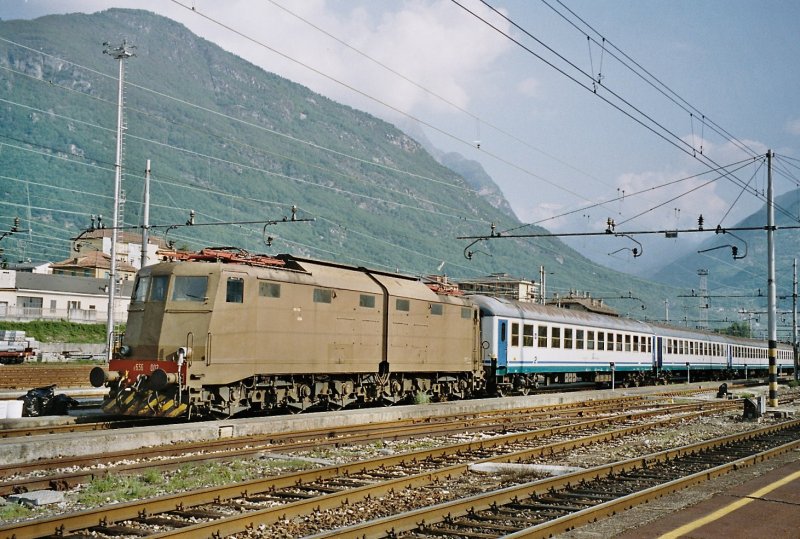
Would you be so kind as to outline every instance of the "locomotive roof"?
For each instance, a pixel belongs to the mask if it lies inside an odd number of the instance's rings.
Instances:
[[[483,310],[494,315],[556,323],[572,324],[618,330],[652,333],[652,326],[639,321],[556,307],[487,296],[476,295],[467,297]]]

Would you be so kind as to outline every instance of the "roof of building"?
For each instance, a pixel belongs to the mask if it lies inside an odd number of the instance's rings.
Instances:
[[[34,290],[44,292],[55,292],[79,294],[99,295],[105,291],[105,287],[108,283],[107,279],[100,278],[28,273],[16,273],[16,290]],[[133,281],[127,280],[122,282],[120,294],[124,296],[131,296]]]
[[[90,251],[90,252],[55,263],[51,264],[52,269],[89,268],[110,269],[111,264],[111,260],[110,256],[99,251]],[[136,268],[129,264],[118,260],[117,270],[128,272],[137,272]]]

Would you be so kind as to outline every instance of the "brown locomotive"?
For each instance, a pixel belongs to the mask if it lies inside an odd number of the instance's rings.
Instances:
[[[276,257],[249,254],[238,249],[206,249],[195,254],[171,253],[164,262],[145,268],[138,273],[124,337],[107,369],[97,367],[90,378],[95,387],[106,385],[111,389],[103,408],[110,413],[171,417],[189,415],[227,417],[250,410],[336,408],[363,403],[409,401],[422,394],[432,399],[467,398],[484,388],[477,308],[463,298],[409,277],[362,268],[283,255]]]

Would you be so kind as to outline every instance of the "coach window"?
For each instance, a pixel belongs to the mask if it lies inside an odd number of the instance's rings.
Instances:
[[[524,324],[523,329],[523,347],[534,347],[534,326],[531,324]]]
[[[633,352],[639,352],[639,337],[638,335],[634,335],[633,338]]]
[[[570,328],[565,328],[564,331],[564,348],[567,349],[572,349],[573,347],[573,330]]]
[[[538,328],[538,348],[546,348],[548,343],[548,335],[547,326],[541,325]]]
[[[616,351],[620,353],[623,349],[623,338],[622,334],[616,334]]]
[[[667,352],[668,354],[672,354],[673,352],[673,340],[668,338],[667,341]]]
[[[631,335],[627,334],[625,336],[625,350],[626,352],[630,352],[631,350]]]
[[[587,331],[586,346],[587,350],[594,350],[595,348],[595,332],[593,331]]]
[[[576,330],[575,341],[575,348],[580,350],[584,349],[584,330]]]
[[[551,327],[551,348],[561,348],[561,327]]]
[[[601,351],[605,350],[605,333],[603,332],[597,332],[597,350]]]
[[[410,310],[410,300],[406,299],[396,299],[396,310],[400,311],[409,312]]]
[[[511,324],[511,343],[510,341],[511,346],[519,346],[519,323],[513,322]]]
[[[432,303],[434,304],[430,304],[430,308],[432,316],[433,315],[442,316],[443,314],[443,306],[442,304]],[[373,307],[374,305],[374,297],[372,297],[373,301]]]
[[[366,294],[360,294],[359,307],[370,308],[375,308],[375,296]],[[441,305],[438,306],[441,307]],[[433,313],[433,308],[432,311]]]
[[[244,287],[244,279],[237,277],[228,277],[226,291],[226,302],[231,303],[243,303]]]
[[[651,353],[652,351],[652,337],[649,336],[646,338],[647,342],[647,353]]]
[[[263,282],[259,282],[259,296],[263,297],[276,298],[280,298],[281,287],[279,283]]]
[[[202,302],[206,300],[206,293],[208,280],[208,276],[176,276],[174,283],[172,297],[172,301],[187,301]]]
[[[149,301],[164,301],[166,298],[168,284],[169,280],[169,276],[164,275],[162,276],[153,276],[150,293]]]

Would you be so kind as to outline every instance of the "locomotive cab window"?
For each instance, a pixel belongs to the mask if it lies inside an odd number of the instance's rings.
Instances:
[[[462,307],[461,312],[461,318],[464,319],[471,319],[473,311],[469,308],[465,307]]]
[[[244,289],[244,279],[237,277],[228,277],[226,285],[226,303],[243,303]]]
[[[139,276],[136,281],[133,296],[133,302],[142,302],[146,300],[149,288],[150,282],[150,276]]]
[[[165,301],[167,295],[167,291],[169,280],[169,276],[163,275],[161,276],[154,276],[152,279],[149,297],[150,301],[158,302]]]
[[[207,299],[206,295],[208,280],[208,276],[176,276],[173,287],[172,301],[185,301],[202,302]]]

